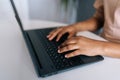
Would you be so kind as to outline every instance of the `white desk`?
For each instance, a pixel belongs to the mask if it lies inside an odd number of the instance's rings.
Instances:
[[[15,21],[7,20],[9,21],[0,21],[0,80],[120,80],[120,59],[116,59],[108,58],[105,57],[105,60],[103,61],[88,65],[75,69],[58,74],[45,78],[38,78],[36,73],[31,59],[26,46],[23,38],[19,27]],[[64,24],[52,22],[42,21],[31,21],[31,22],[30,26],[25,27],[25,29],[39,28],[44,27],[55,26],[66,25]],[[83,32],[79,34],[81,34],[92,38],[103,40],[99,37],[89,32]]]

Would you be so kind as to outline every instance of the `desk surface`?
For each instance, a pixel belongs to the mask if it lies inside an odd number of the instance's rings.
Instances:
[[[19,27],[15,21],[7,20],[9,21],[0,21],[0,80],[120,80],[120,75],[119,77],[120,71],[120,60],[118,59],[109,58],[105,57],[105,60],[100,62],[95,63],[77,68],[72,70],[68,71],[58,74],[45,78],[38,78],[33,65],[31,58],[29,54],[23,38]],[[29,29],[46,27],[53,26],[57,26],[66,25],[64,24],[54,22],[42,21],[31,21],[31,25],[30,23],[29,26],[25,27],[25,29]],[[83,35],[91,38],[101,40],[105,40],[97,36],[92,33],[88,32],[82,32],[78,34],[81,35]]]

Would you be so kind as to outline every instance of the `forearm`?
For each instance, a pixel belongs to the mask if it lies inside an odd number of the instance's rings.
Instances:
[[[79,22],[75,24],[72,25],[76,28],[76,31],[87,31],[85,30],[91,31],[95,31],[102,26],[103,26],[103,22],[105,22],[100,18],[93,17],[89,19],[81,22]]]
[[[119,43],[105,42],[103,46],[103,51],[104,51],[102,55],[111,57],[120,58],[120,44]]]

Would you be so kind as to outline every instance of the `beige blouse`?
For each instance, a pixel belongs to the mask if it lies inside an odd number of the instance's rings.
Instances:
[[[103,29],[102,36],[108,40],[113,42],[117,42],[120,43],[120,0],[96,0],[95,4],[94,2],[94,8],[95,6],[96,10],[95,16],[98,17],[104,18],[104,20],[105,20]]]

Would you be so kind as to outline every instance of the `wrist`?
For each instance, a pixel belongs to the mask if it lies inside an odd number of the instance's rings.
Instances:
[[[78,23],[70,25],[74,28],[75,32],[77,32],[82,31],[80,27],[80,24]]]
[[[72,27],[73,25],[76,31],[77,32],[81,31],[85,31],[88,30],[85,23],[84,22],[80,22],[72,25]]]
[[[106,56],[107,54],[107,49],[108,47],[107,42],[101,41],[97,41],[97,43],[96,43],[98,48],[96,49],[99,50],[95,53],[99,53],[96,55]]]
[[[103,48],[103,52],[102,55],[105,56],[112,57],[116,56],[112,54],[114,47],[112,43],[110,42],[103,42],[103,43],[102,47],[103,46],[102,50]]]
[[[78,29],[76,24],[71,24],[73,25],[70,25],[76,33],[77,31],[78,33]]]
[[[102,48],[101,52],[102,50],[101,54],[102,56],[106,56],[107,55],[108,47],[107,42],[102,42],[101,45],[101,50]]]

